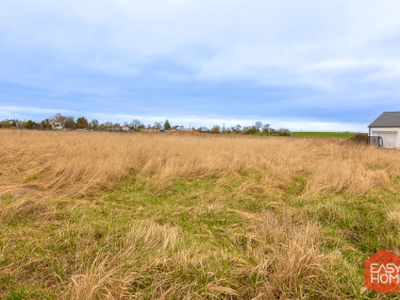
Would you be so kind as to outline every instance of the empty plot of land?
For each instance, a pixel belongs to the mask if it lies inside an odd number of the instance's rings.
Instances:
[[[381,248],[396,252],[399,246],[400,207],[399,203],[400,153],[353,143],[347,140],[238,136],[135,134],[92,132],[49,132],[0,130],[0,297],[35,297],[87,299],[110,298],[118,299],[137,298],[351,298],[359,297],[372,298],[378,295],[363,289],[363,261]]]

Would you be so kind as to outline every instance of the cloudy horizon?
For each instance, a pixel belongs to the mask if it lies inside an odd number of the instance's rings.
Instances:
[[[0,9],[0,119],[11,118],[39,120],[53,116],[56,112],[114,122],[130,121],[137,118],[145,124],[168,119],[175,124],[198,126],[252,124],[257,120],[277,128],[288,128],[294,131],[367,131],[367,127],[382,111],[399,111],[400,80],[400,20],[398,14],[400,3],[396,1],[278,1],[213,1],[167,0],[144,1],[108,0],[79,2],[75,0],[54,2],[47,0],[30,1],[16,0],[5,0]]]

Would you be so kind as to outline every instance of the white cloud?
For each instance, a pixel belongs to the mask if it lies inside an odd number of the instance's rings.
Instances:
[[[339,0],[331,1],[309,0],[254,0],[248,1],[240,0],[151,0],[143,1],[121,0],[64,0],[54,1],[2,0],[0,14],[0,80],[36,87],[51,87],[60,92],[85,91],[95,98],[99,96],[110,97],[129,89],[129,79],[153,72],[157,75],[172,81],[226,82],[232,80],[245,80],[262,86],[290,88],[295,87],[315,89],[318,93],[309,97],[302,95],[283,100],[289,105],[300,107],[342,106],[351,108],[392,101],[391,106],[397,105],[392,99],[400,95],[398,84],[400,77],[400,2],[396,0]],[[75,69],[77,74],[89,73],[120,77],[128,83],[119,85],[82,79],[74,74]],[[300,120],[295,123],[283,123],[282,127],[306,127],[319,124]],[[167,61],[176,66],[159,70],[152,65],[158,61]],[[0,104],[9,104],[6,99],[0,99]],[[322,123],[330,127],[339,124]],[[208,119],[209,125],[214,119]]]
[[[325,74],[321,79],[319,70],[340,72],[364,66],[356,61],[378,61],[384,58],[399,62],[400,56],[398,49],[392,49],[379,42],[383,39],[390,40],[398,34],[400,27],[399,11],[400,2],[391,0],[320,1],[315,0],[301,1],[263,1],[259,0],[247,1],[230,0],[212,1],[169,0],[137,1],[118,0],[56,1],[43,0],[39,1],[8,0],[3,2],[0,13],[1,43],[23,49],[32,48],[52,50],[65,58],[67,63],[106,72],[126,74],[137,74],[140,66],[158,57],[167,57],[194,70],[195,78],[205,80],[223,80],[233,78],[250,78],[264,84],[306,84],[320,88],[329,87],[335,83],[335,74]],[[196,47],[209,49],[209,55],[193,54]]]
[[[61,113],[70,115],[74,111],[63,109],[48,109],[37,107],[18,106],[14,106],[0,105],[0,120],[11,119],[27,120],[30,119],[37,121],[40,121],[46,118],[49,118],[53,116],[57,113]]]
[[[18,113],[24,113],[29,112],[33,114],[48,114],[65,113],[69,113],[73,112],[71,110],[59,109],[48,109],[37,107],[16,106],[0,106],[0,110],[3,115]]]

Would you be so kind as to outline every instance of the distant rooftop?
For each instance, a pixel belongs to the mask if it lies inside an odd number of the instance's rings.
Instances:
[[[400,112],[383,112],[378,118],[371,123],[368,127],[400,127]]]

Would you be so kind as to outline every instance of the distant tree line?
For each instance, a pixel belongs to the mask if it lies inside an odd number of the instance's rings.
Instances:
[[[211,133],[215,134],[226,133],[240,134],[257,135],[280,136],[291,136],[291,130],[282,128],[277,130],[271,127],[270,124],[264,124],[258,120],[254,125],[250,126],[245,126],[237,125],[230,127],[221,129],[221,126],[215,125],[209,130],[205,129],[205,131]]]
[[[215,134],[244,134],[253,135],[286,136],[292,135],[289,129],[272,129],[269,123],[264,124],[258,120],[253,126],[245,126],[237,125],[227,128],[215,125],[210,129],[206,127],[191,128],[187,129],[181,125],[171,125],[169,121],[161,122],[155,122],[151,125],[145,125],[137,119],[135,119],[130,122],[119,123],[107,122],[101,123],[95,119],[89,121],[83,116],[76,119],[72,116],[66,116],[59,113],[52,118],[36,122],[31,120],[25,121],[10,119],[0,121],[0,128],[11,128],[47,130],[74,130],[97,131],[131,131],[135,132],[144,131],[190,130],[200,132]]]

